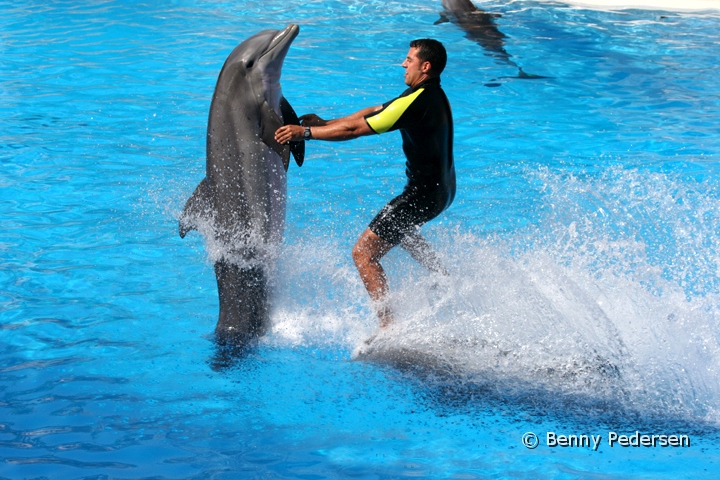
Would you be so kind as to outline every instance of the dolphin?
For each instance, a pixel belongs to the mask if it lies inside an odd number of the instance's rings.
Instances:
[[[291,152],[299,166],[303,163],[305,146],[303,141],[280,146],[274,139],[274,133],[282,124],[299,124],[297,115],[282,94],[279,82],[283,63],[290,46],[299,33],[299,26],[292,24],[281,30],[265,30],[243,41],[228,56],[219,74],[209,112],[206,146],[206,175],[187,202],[179,218],[179,234],[182,239],[190,231],[196,229],[202,233],[214,264],[219,296],[219,317],[214,336],[219,345],[243,348],[248,342],[266,331],[269,313],[269,282],[284,231],[287,183],[286,175]]]
[[[442,0],[442,5],[444,9],[440,14],[440,18],[434,24],[451,22],[462,28],[466,33],[467,38],[474,41],[484,48],[489,54],[497,59],[502,63],[509,65],[518,69],[518,76],[500,78],[534,79],[553,78],[527,73],[511,59],[511,55],[504,49],[506,35],[499,30],[495,23],[495,19],[501,16],[500,14],[490,13],[478,8],[469,0]]]

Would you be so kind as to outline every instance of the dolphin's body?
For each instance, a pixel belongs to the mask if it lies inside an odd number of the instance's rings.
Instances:
[[[279,81],[283,62],[291,44],[300,31],[296,24],[282,30],[267,30],[250,37],[235,48],[227,59],[219,75],[209,113],[206,150],[206,175],[187,202],[179,220],[179,233],[182,238],[191,230],[199,229],[205,237],[210,254],[215,263],[220,309],[215,335],[221,345],[243,346],[252,338],[262,334],[267,326],[268,312],[268,280],[284,230],[286,198],[286,174],[291,149],[298,164],[303,164],[304,143],[281,145],[274,141],[274,132],[285,123],[297,123],[297,116],[282,94]]]
[[[501,15],[487,12],[476,7],[471,0],[442,0],[442,5],[444,9],[440,14],[440,18],[434,24],[451,22],[462,28],[466,33],[467,38],[476,42],[500,62],[518,68],[518,75],[512,78],[530,79],[549,78],[541,76],[525,73],[522,68],[513,61],[510,54],[505,49],[505,35],[498,29],[494,20]]]

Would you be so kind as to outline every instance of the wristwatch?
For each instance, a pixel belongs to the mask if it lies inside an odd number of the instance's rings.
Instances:
[[[311,129],[308,125],[308,127],[305,127],[303,138],[304,140],[308,140],[312,139],[312,134]]]

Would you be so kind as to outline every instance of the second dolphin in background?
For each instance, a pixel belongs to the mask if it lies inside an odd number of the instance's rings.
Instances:
[[[505,41],[506,35],[501,32],[495,23],[495,19],[501,15],[487,12],[478,8],[469,0],[442,0],[443,10],[440,14],[440,18],[435,23],[436,25],[447,22],[451,22],[461,27],[466,33],[466,37],[474,41],[484,48],[489,54],[501,62],[514,67],[518,69],[518,75],[508,78],[532,79],[553,78],[527,73],[511,59],[511,55],[505,50]]]

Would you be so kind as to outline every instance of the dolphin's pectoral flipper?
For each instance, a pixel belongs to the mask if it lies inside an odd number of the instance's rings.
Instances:
[[[551,76],[545,76],[527,73],[523,71],[522,67],[517,66],[518,70],[518,75],[512,76],[500,76],[496,78],[501,79],[519,79],[528,80],[547,79],[551,79],[556,78]]]
[[[274,136],[277,129],[283,126],[282,120],[272,108],[266,100],[260,107],[260,122],[262,130],[261,135],[263,142],[281,157],[286,172],[289,165],[290,145],[282,145],[276,141]]]
[[[198,219],[204,216],[208,216],[212,210],[213,205],[211,188],[208,183],[205,177],[196,188],[191,196],[187,201],[179,218],[179,234],[181,238],[184,238],[188,232],[197,228]]]
[[[440,14],[440,18],[434,22],[434,25],[438,25],[444,23],[450,22],[449,18],[445,14],[441,12]]]
[[[522,68],[518,67],[519,71],[517,77],[513,77],[513,78],[526,79],[543,79],[554,78],[554,77],[531,74],[524,72]]]
[[[282,97],[280,103],[280,107],[285,125],[300,125],[300,121],[296,113],[285,97]],[[298,142],[290,142],[290,150],[299,168],[303,165],[305,152],[305,141],[300,141]]]

